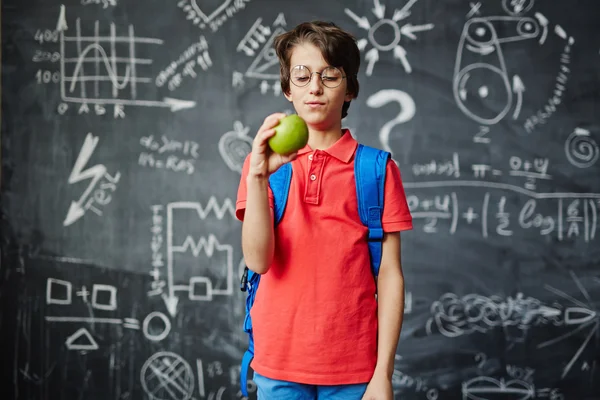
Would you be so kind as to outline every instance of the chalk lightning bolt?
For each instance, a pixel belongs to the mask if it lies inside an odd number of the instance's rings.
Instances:
[[[90,133],[88,133],[74,166],[68,179],[68,184],[73,184],[87,179],[91,179],[91,181],[81,197],[76,201],[72,201],[65,219],[62,225],[67,226],[75,222],[85,214],[84,203],[98,182],[106,174],[106,166],[99,164],[85,170],[84,169],[95,149],[100,137],[95,137]]]

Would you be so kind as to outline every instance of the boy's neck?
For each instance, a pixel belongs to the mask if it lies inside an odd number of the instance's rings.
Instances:
[[[311,129],[309,132],[309,138],[308,143],[309,147],[313,150],[324,150],[332,146],[336,141],[340,139],[342,135],[342,130],[340,126],[338,129],[323,131]]]

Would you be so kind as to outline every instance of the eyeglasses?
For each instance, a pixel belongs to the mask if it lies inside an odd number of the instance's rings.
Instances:
[[[346,77],[338,68],[330,66],[319,72],[314,72],[314,73],[319,75],[322,83],[325,87],[332,88],[337,88]],[[308,85],[312,78],[313,72],[307,67],[303,65],[297,65],[291,69],[291,81],[295,86],[304,87]]]

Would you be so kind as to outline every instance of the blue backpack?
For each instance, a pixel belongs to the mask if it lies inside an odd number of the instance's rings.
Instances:
[[[354,166],[359,215],[362,223],[369,228],[368,241],[372,273],[374,277],[378,276],[381,259],[383,231],[381,222],[384,200],[384,187],[387,161],[390,156],[388,152],[359,144],[356,151]],[[250,311],[253,305],[260,280],[260,274],[255,273],[246,266],[241,280],[240,289],[248,292],[245,309],[244,331],[249,334],[249,347],[243,356],[240,375],[242,395],[248,397],[247,378],[249,366],[254,356],[254,344]],[[287,201],[292,175],[292,167],[290,163],[286,163],[270,176],[269,184],[274,196],[274,221],[277,226],[283,215]]]

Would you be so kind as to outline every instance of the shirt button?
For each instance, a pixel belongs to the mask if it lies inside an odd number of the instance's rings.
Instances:
[[[316,175],[314,174],[313,173],[310,177],[311,180],[314,181],[316,180]]]
[[[311,153],[308,157],[309,160],[313,160],[313,156]]]

